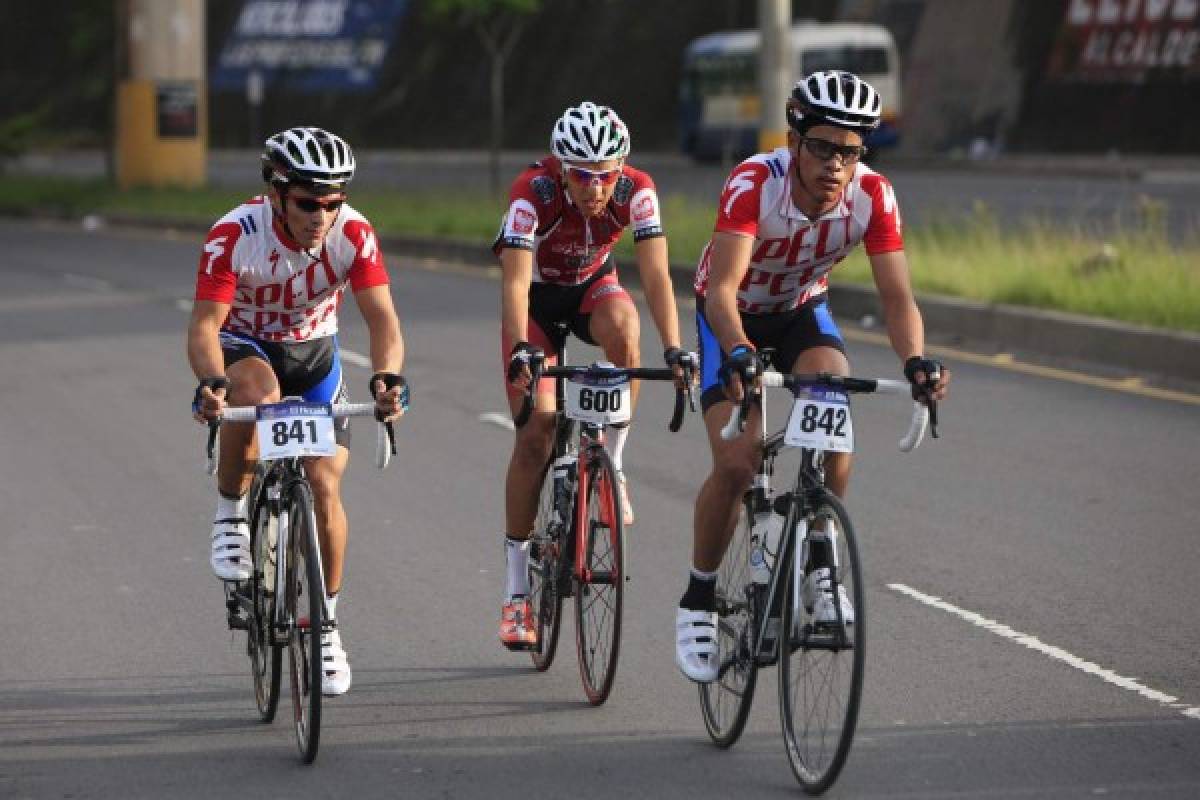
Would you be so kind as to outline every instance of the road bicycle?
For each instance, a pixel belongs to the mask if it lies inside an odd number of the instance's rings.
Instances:
[[[759,468],[743,499],[732,539],[718,572],[716,592],[719,664],[717,680],[698,686],[703,716],[710,738],[723,749],[732,746],[742,733],[749,714],[759,668],[778,665],[779,708],[786,751],[794,775],[808,794],[820,794],[834,783],[848,756],[856,725],[862,689],[867,626],[861,557],[850,518],[840,499],[824,487],[824,453],[853,451],[853,430],[848,395],[854,393],[886,393],[912,396],[913,386],[905,381],[844,377],[827,374],[787,375],[768,370],[762,377],[763,388],[787,388],[795,398],[786,428],[767,436],[765,392],[747,393],[720,434],[727,440],[740,436],[754,400],[759,403],[762,441]],[[931,420],[936,438],[936,404],[927,395],[924,402],[914,401],[911,423],[899,446],[905,453],[918,446]],[[770,487],[776,458],[787,448],[800,448],[800,462],[792,490],[778,494]]]
[[[541,376],[556,378],[556,408],[554,445],[543,471],[536,521],[530,539],[529,575],[532,618],[536,620],[537,644],[530,649],[536,670],[546,671],[554,659],[562,623],[563,599],[574,596],[576,647],[584,692],[592,706],[604,703],[612,689],[618,663],[625,583],[628,579],[623,514],[615,470],[606,447],[606,427],[630,421],[631,380],[673,381],[673,370],[664,368],[622,368],[603,361],[586,366],[547,366],[538,358],[531,365],[532,379],[522,407],[513,423],[519,428],[527,421],[533,405],[533,392]],[[694,409],[691,385],[697,359],[693,353],[684,354],[684,388],[677,388],[674,411],[668,427],[673,433],[681,428],[685,401]],[[578,440],[572,438],[578,423]]]
[[[322,704],[321,684],[322,672],[321,634],[333,630],[325,604],[326,596],[312,492],[305,470],[305,459],[335,455],[334,420],[345,417],[375,416],[377,407],[372,403],[313,403],[289,397],[278,403],[225,408],[221,418],[210,423],[207,451],[209,475],[216,473],[218,433],[221,422],[255,422],[260,455],[248,495],[252,565],[250,579],[225,582],[227,621],[231,629],[246,631],[246,650],[250,660],[257,708],[263,722],[273,722],[279,701],[283,649],[287,648],[294,728],[301,761],[312,764],[319,747]],[[394,433],[390,423],[379,424],[375,462],[382,470],[395,452]]]

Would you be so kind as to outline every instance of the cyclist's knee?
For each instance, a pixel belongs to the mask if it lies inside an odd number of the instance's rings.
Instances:
[[[514,445],[513,462],[519,469],[540,469],[545,463],[552,449],[555,419],[553,415],[534,414],[525,426],[518,430]]]

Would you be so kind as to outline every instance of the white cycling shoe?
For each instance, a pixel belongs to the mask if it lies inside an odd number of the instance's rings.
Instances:
[[[216,519],[213,524],[210,562],[215,575],[223,581],[244,581],[250,578],[252,570],[252,563],[248,522],[244,517]]]
[[[677,611],[676,622],[676,649],[675,658],[677,666],[686,677],[698,683],[710,683],[718,678],[719,658],[717,635],[718,616],[716,612],[698,611],[679,607]]]
[[[815,570],[805,577],[802,587],[802,599],[805,607],[812,615],[815,622],[819,624],[837,624],[837,612],[834,603],[828,568],[823,567]],[[854,623],[854,609],[843,585],[839,584],[837,588],[842,620],[848,625]]]
[[[326,696],[336,696],[344,694],[348,691],[351,685],[352,678],[347,655],[342,645],[339,631],[335,628],[321,634],[321,642],[323,667],[321,683],[322,694]]]

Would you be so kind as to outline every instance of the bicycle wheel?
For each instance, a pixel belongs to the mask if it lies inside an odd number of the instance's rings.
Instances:
[[[289,535],[286,570],[287,576],[286,597],[289,625],[288,648],[295,731],[300,754],[304,763],[311,763],[316,757],[320,734],[322,661],[320,639],[323,623],[323,585],[311,490],[304,482],[297,482],[291,487],[289,495]]]
[[[276,645],[274,633],[276,561],[275,553],[278,520],[272,516],[261,487],[262,473],[258,472],[250,496],[254,500],[251,523],[253,570],[249,588],[251,592],[251,610],[248,628],[248,652],[251,662],[256,702],[262,722],[269,723],[273,721],[277,709],[281,677],[282,648]]]
[[[843,591],[853,609],[846,609],[841,602],[830,602],[825,620],[816,616],[808,605],[813,599],[799,581],[791,580],[799,559],[789,558],[783,621],[788,646],[780,647],[779,676],[780,714],[788,758],[793,772],[806,791],[816,795],[833,784],[845,762],[854,736],[862,690],[866,636],[863,573],[853,528],[842,502],[826,491],[813,498],[808,519],[809,540],[824,530],[837,557],[830,559],[830,547],[810,544],[810,549],[825,551],[815,565],[828,567],[834,599]]]
[[[607,452],[597,446],[582,457],[590,460],[586,488],[586,531],[579,531],[577,546],[584,547],[584,575],[575,577],[576,640],[579,663],[585,692],[591,705],[603,704],[610,693],[615,676],[619,652],[625,575],[625,555],[622,513],[614,468]]]
[[[716,682],[698,685],[704,720],[709,735],[718,746],[726,748],[734,744],[742,733],[751,707],[757,676],[757,664],[754,654],[754,592],[765,588],[752,583],[749,569],[751,548],[751,527],[753,518],[749,501],[744,499],[731,542],[718,571],[716,593],[718,620],[718,648],[719,670]]]
[[[536,519],[531,538],[528,573],[529,577],[531,609],[537,622],[537,647],[531,653],[533,664],[538,671],[546,671],[554,659],[561,626],[562,594],[559,588],[559,572],[562,553],[564,522],[559,518],[555,506],[552,459],[545,466]]]

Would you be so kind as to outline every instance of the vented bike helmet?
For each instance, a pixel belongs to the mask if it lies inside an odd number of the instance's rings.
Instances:
[[[874,88],[854,74],[843,71],[819,71],[811,74],[796,84],[787,103],[786,116],[789,126],[801,134],[814,125],[826,124],[848,129],[864,136],[879,126],[882,108],[881,98]]]
[[[611,108],[584,101],[580,105],[568,108],[555,124],[552,135],[551,146],[553,154],[561,160],[592,162],[626,158],[630,148],[630,137],[625,125]]]
[[[355,171],[354,155],[348,144],[337,135],[316,127],[295,127],[275,134],[267,139],[262,157],[264,180],[324,190],[341,190],[353,179]]]

